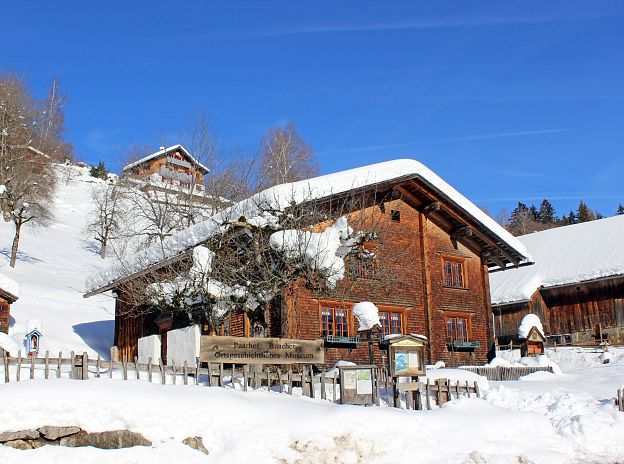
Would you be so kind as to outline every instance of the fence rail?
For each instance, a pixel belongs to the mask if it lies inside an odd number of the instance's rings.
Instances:
[[[513,381],[517,380],[521,377],[537,372],[543,371],[553,373],[552,367],[548,366],[512,366],[508,367],[500,366],[462,366],[458,368],[486,377],[489,381]]]
[[[245,391],[255,389],[263,389],[291,395],[296,394],[329,401],[336,403],[340,402],[340,385],[339,376],[335,369],[315,373],[312,365],[287,366],[269,366],[235,365],[219,363],[201,363],[198,358],[194,364],[165,364],[159,359],[154,362],[141,363],[135,358],[134,362],[105,360],[100,356],[90,359],[86,353],[63,355],[62,351],[52,358],[47,350],[43,357],[25,357],[19,352],[15,358],[4,352],[0,355],[0,380],[6,383],[30,379],[45,379],[62,378],[80,380],[104,378],[174,385],[196,385],[225,387]],[[386,368],[375,368],[373,397],[376,404],[409,409],[430,409],[454,398],[474,395],[481,396],[477,382],[454,382],[447,379],[437,379],[434,383],[428,379],[424,382],[414,378],[399,383],[387,374]]]

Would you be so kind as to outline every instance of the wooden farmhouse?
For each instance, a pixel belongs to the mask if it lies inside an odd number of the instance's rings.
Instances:
[[[495,320],[494,330],[501,344],[507,344],[512,340],[523,317],[530,313],[536,314],[543,323],[544,331],[550,342],[561,344],[593,344],[605,340],[614,343],[624,343],[624,215],[542,231],[518,237],[534,258],[535,264],[529,268],[512,270],[502,273],[491,273],[490,278],[493,312]]]
[[[178,144],[170,147],[160,147],[159,151],[150,154],[138,160],[123,166],[122,173],[137,179],[148,180],[156,184],[160,183],[169,186],[175,186],[185,190],[191,189],[196,192],[200,193],[204,191],[204,176],[209,172],[208,168],[197,161],[183,146]]]
[[[325,365],[330,365],[341,359],[368,364],[369,356],[368,345],[362,334],[358,333],[352,310],[354,303],[371,300],[379,309],[383,335],[416,333],[426,336],[426,362],[444,361],[452,365],[485,362],[493,345],[493,338],[488,271],[530,264],[530,258],[523,245],[477,207],[426,167],[414,160],[397,160],[341,172],[271,188],[225,211],[232,217],[240,218],[250,201],[267,201],[288,192],[314,192],[313,200],[295,195],[299,202],[315,201],[317,205],[342,204],[355,195],[362,200],[348,210],[349,221],[356,216],[381,228],[385,238],[381,244],[372,238],[345,258],[345,276],[338,284],[335,294],[319,294],[294,280],[287,290],[272,301],[266,311],[266,336],[310,340],[325,339]],[[166,331],[189,324],[187,315],[142,311],[137,317],[129,317],[124,288],[147,270],[177,261],[182,272],[188,269],[194,246],[201,245],[223,219],[224,212],[171,238],[164,256],[157,258],[151,256],[140,264],[119,270],[112,268],[90,279],[85,297],[110,290],[116,295],[115,343],[122,358],[133,359],[137,354],[138,338],[160,333],[164,359]],[[236,336],[254,336],[254,328],[245,312],[235,309],[220,327],[203,325],[203,333]],[[379,336],[375,344],[375,360],[378,365],[385,363]],[[328,226],[319,224],[321,230]]]
[[[0,332],[8,334],[10,322],[10,306],[19,298],[19,287],[17,283],[11,279],[1,274],[0,275]]]

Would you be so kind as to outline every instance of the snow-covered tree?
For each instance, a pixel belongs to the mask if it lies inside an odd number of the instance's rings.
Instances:
[[[107,251],[110,241],[116,238],[120,232],[123,224],[124,214],[123,192],[121,187],[114,181],[107,181],[94,186],[92,193],[92,199],[95,207],[90,213],[87,231],[92,234],[94,238],[100,245],[100,255],[102,259],[106,258]]]

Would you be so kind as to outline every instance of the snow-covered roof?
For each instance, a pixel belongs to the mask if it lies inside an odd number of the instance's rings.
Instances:
[[[121,171],[126,171],[134,167],[147,161],[167,154],[172,152],[179,151],[183,152],[192,162],[194,164],[207,173],[209,172],[209,169],[198,161],[180,144],[177,144],[170,147],[165,148],[153,153],[146,156],[138,160],[128,164],[123,167]]]
[[[0,291],[3,291],[13,296],[17,299],[19,296],[19,284],[12,279],[0,273]]]
[[[495,305],[526,301],[541,287],[545,288],[616,276],[624,275],[624,215],[551,229],[518,237],[530,252],[536,264],[528,267],[509,270],[490,274],[491,302]]]
[[[523,263],[530,262],[531,258],[524,245],[475,205],[428,168],[418,161],[410,159],[398,159],[338,172],[296,182],[277,185],[256,194],[218,213],[207,220],[194,225],[169,237],[161,246],[153,246],[131,263],[125,263],[123,269],[114,265],[87,280],[87,293],[103,288],[121,278],[140,271],[148,266],[173,257],[203,242],[221,229],[224,223],[243,217],[251,224],[261,227],[276,221],[276,217],[266,211],[282,211],[293,205],[321,199],[358,189],[370,187],[397,180],[419,178],[444,195],[483,226],[500,241],[524,257]]]

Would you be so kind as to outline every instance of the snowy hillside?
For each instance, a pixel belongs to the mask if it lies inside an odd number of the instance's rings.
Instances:
[[[55,202],[53,223],[48,228],[32,230],[28,225],[24,226],[20,243],[18,259],[15,269],[9,267],[10,250],[14,231],[12,223],[0,222],[0,273],[18,282],[20,289],[20,299],[11,306],[10,335],[21,345],[29,320],[38,319],[42,325],[41,349],[57,354],[60,350],[80,352],[86,351],[91,355],[108,353],[113,341],[114,300],[107,294],[83,300],[84,281],[86,276],[99,270],[105,263],[90,246],[89,238],[84,231],[88,213],[91,208],[91,190],[94,183],[103,182],[90,176],[87,168],[71,167],[73,176],[68,185],[59,180]]]

